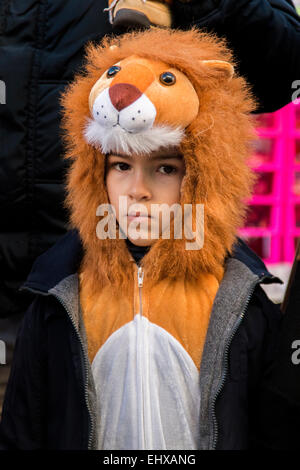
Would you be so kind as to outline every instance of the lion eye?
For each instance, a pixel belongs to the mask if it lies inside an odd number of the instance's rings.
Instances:
[[[160,80],[164,85],[168,85],[169,86],[175,84],[176,80],[176,78],[174,74],[170,72],[165,72],[160,75]]]
[[[107,72],[107,78],[110,78],[116,75],[121,69],[121,67],[117,66],[113,66],[109,68]]]

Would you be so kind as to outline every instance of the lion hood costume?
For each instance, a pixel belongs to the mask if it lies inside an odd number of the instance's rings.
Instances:
[[[68,177],[68,192],[67,205],[70,209],[72,225],[78,229],[86,251],[83,269],[93,285],[111,284],[125,288],[131,275],[128,269],[128,251],[124,240],[100,240],[94,235],[99,218],[96,214],[99,204],[109,203],[104,181],[105,165],[105,153],[115,151],[147,153],[171,145],[179,147],[185,159],[186,172],[181,191],[181,203],[203,203],[205,207],[205,241],[203,249],[188,252],[185,248],[185,240],[159,240],[147,258],[149,280],[157,280],[167,276],[174,278],[187,276],[196,279],[201,272],[209,272],[217,275],[226,255],[231,249],[236,237],[237,228],[241,226],[245,212],[245,199],[250,195],[253,179],[252,173],[245,163],[250,151],[250,144],[254,137],[252,119],[250,113],[254,108],[254,101],[244,80],[234,75],[232,55],[221,40],[195,30],[187,32],[157,29],[141,33],[131,33],[120,38],[104,40],[100,46],[90,46],[87,52],[87,63],[84,75],[79,75],[63,97],[65,135],[68,149],[65,157],[71,160],[71,168]]]
[[[212,306],[224,272],[224,258],[231,250],[245,211],[244,199],[250,194],[253,176],[245,161],[254,135],[251,114],[255,104],[243,79],[235,76],[232,56],[222,41],[195,30],[184,32],[154,29],[145,32],[131,33],[117,39],[107,39],[99,46],[88,46],[86,72],[78,77],[63,96],[64,120],[68,150],[66,156],[72,161],[68,177],[68,202],[73,226],[78,229],[84,248],[84,255],[80,270],[80,298],[97,396],[98,407],[103,410],[97,433],[100,448],[185,448],[199,447],[198,424],[200,414],[199,369]],[[138,266],[132,257],[124,240],[120,236],[99,239],[96,234],[98,205],[109,203],[105,182],[105,154],[112,152],[147,154],[169,146],[178,147],[183,156],[186,169],[181,188],[181,206],[200,203],[204,205],[204,243],[201,249],[187,250],[185,237],[157,240]],[[192,213],[193,226],[198,223]]]

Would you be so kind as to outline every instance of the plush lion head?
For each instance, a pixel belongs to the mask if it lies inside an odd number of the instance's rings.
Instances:
[[[246,163],[254,136],[251,114],[254,108],[254,101],[244,79],[235,75],[232,55],[223,40],[195,29],[184,31],[152,29],[144,32],[129,33],[117,38],[105,38],[101,45],[88,45],[85,71],[69,86],[62,99],[67,150],[66,157],[72,160],[67,182],[68,192],[66,203],[71,212],[71,224],[79,230],[85,250],[82,267],[93,285],[101,286],[107,282],[117,285],[126,284],[132,273],[128,266],[129,255],[124,239],[97,239],[96,226],[99,221],[96,212],[98,205],[109,202],[105,185],[105,153],[113,151],[149,153],[162,147],[178,145],[184,157],[186,172],[181,189],[181,204],[203,203],[204,207],[204,246],[201,250],[189,251],[185,250],[185,239],[159,239],[143,259],[147,262],[149,279],[156,280],[165,276],[196,278],[201,271],[218,274],[226,256],[231,250],[245,213],[245,198],[249,197],[253,183],[253,175]]]
[[[147,59],[133,55],[116,63],[105,72],[92,88],[89,99],[91,117],[85,133],[88,142],[97,147],[103,152],[148,153],[164,146],[179,145],[183,137],[185,128],[196,118],[199,108],[199,101],[196,91],[187,76],[163,62],[152,59]]]

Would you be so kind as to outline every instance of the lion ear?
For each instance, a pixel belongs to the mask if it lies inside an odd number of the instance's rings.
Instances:
[[[205,66],[215,70],[221,73],[223,77],[229,81],[230,80],[231,80],[234,74],[234,69],[233,65],[228,62],[220,60],[203,60],[202,62]]]

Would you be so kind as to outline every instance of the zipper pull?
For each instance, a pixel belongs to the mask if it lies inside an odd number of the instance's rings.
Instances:
[[[144,272],[141,266],[139,267],[138,268],[138,287],[143,287],[143,284]]]

